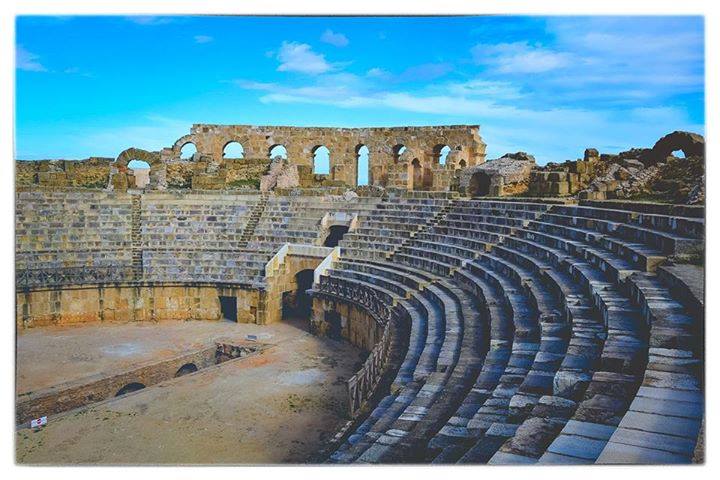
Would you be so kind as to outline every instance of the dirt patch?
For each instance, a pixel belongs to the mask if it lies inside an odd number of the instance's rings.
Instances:
[[[16,454],[19,463],[80,464],[107,464],[302,463],[308,461],[346,421],[347,403],[345,385],[340,379],[351,376],[358,350],[346,343],[317,338],[293,324],[284,323],[265,327],[254,326],[257,333],[269,332],[275,335],[269,342],[277,345],[262,356],[219,365],[96,405],[63,414],[51,419],[45,428],[37,432],[25,428],[17,432]],[[322,358],[336,358],[332,366]]]

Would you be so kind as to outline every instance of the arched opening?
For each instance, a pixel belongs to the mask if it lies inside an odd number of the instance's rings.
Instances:
[[[458,169],[462,169],[466,168],[466,162],[463,158],[458,164]]]
[[[474,197],[479,196],[485,196],[489,195],[491,182],[490,176],[483,172],[477,172],[472,175],[469,184],[469,192],[470,196]]]
[[[329,227],[329,234],[325,240],[323,245],[327,247],[334,247],[338,246],[340,240],[343,238],[344,234],[348,232],[350,226],[342,225],[334,225]]]
[[[435,149],[435,155],[437,156],[439,165],[445,166],[447,163],[448,154],[451,152],[451,148],[446,145],[438,145]]]
[[[421,188],[422,184],[422,177],[423,179],[422,168],[419,159],[416,158],[411,161],[411,170],[410,174],[411,174],[410,180],[411,180],[410,190],[416,190]]]
[[[330,175],[330,152],[328,148],[323,145],[319,145],[313,149],[313,174]]]
[[[189,160],[197,153],[197,149],[194,143],[188,142],[181,147],[180,152],[180,158],[183,160]]]
[[[140,390],[146,388],[144,384],[137,382],[132,382],[122,387],[115,395],[115,397],[121,396],[126,394]]]
[[[677,158],[686,158],[685,152],[682,150],[676,150],[672,152],[671,155]]]
[[[284,159],[288,159],[287,152],[285,146],[280,144],[276,144],[269,149],[269,153],[270,159],[280,158]]]
[[[148,162],[141,160],[134,159],[127,163],[127,168],[131,169],[135,178],[135,188],[145,188],[149,184],[150,180],[150,176],[149,176],[151,167]]]
[[[193,363],[187,363],[183,365],[176,371],[175,378],[181,377],[198,371],[198,370],[197,366]]]
[[[398,144],[393,147],[393,155],[395,163],[399,163],[401,156],[405,153],[407,149],[405,145],[402,144]]]
[[[334,311],[326,311],[324,317],[325,322],[328,324],[328,328],[327,333],[328,337],[339,340],[342,339],[342,322],[341,317],[339,313]]]
[[[296,290],[283,293],[282,304],[282,315],[284,319],[297,318],[304,320],[309,320],[312,307],[312,298],[307,294],[307,290],[311,288],[314,280],[314,269],[306,269],[298,272],[295,276]]]
[[[239,159],[244,158],[244,150],[243,145],[236,141],[231,141],[224,147],[223,154],[223,158],[232,159]]]
[[[357,149],[357,186],[365,185],[369,185],[369,176],[370,172],[369,163],[369,151],[368,147],[364,145],[360,145]]]

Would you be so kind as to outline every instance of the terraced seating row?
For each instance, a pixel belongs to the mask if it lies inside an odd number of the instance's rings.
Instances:
[[[463,319],[478,315],[466,295],[455,286],[411,267],[392,266],[388,264],[355,260],[342,263],[343,273],[337,272],[332,274],[357,276],[362,275],[384,283],[395,283],[410,300],[414,313],[408,352],[393,385],[399,392],[386,397],[344,447],[332,458],[336,461],[373,461],[378,458],[399,458],[412,453],[415,449],[414,445],[425,437],[428,429],[435,429],[438,422],[445,420],[440,415],[447,409],[440,406],[456,400],[457,394],[449,394],[464,382],[463,378],[468,375],[474,378],[473,365],[480,365],[477,355],[486,349],[482,344],[482,335],[477,334],[474,319],[468,324]],[[412,380],[406,372],[417,364]]]
[[[15,210],[16,252],[72,252],[80,246],[86,250],[99,250],[108,252],[129,247],[131,240],[131,203],[128,196],[119,196],[103,192],[54,192],[22,191],[17,193]]]
[[[141,223],[141,244],[144,249],[154,249],[195,250],[199,249],[218,250],[230,250],[237,249],[244,229],[249,219],[253,208],[261,199],[256,195],[237,195],[208,199],[204,196],[198,200],[192,195],[176,198],[165,195],[145,195],[142,202]]]
[[[187,282],[258,285],[263,281],[265,265],[268,259],[266,255],[251,251],[228,251],[224,250],[216,251],[201,250],[187,251],[165,250],[147,250],[143,250],[143,273],[145,281],[168,282]]]
[[[346,234],[340,244],[346,257],[372,259],[382,261],[401,244],[408,239],[421,228],[441,217],[444,213],[444,208],[449,204],[447,199],[431,199],[403,198],[392,202],[382,202],[377,204],[375,209],[368,212],[360,218],[359,227],[354,231]]]
[[[283,243],[298,243],[317,244],[321,220],[328,213],[345,213],[351,216],[365,212],[373,208],[378,199],[374,198],[360,198],[353,200],[346,200],[340,196],[286,197],[270,197],[260,220],[249,243],[249,248],[265,251],[276,251]]]
[[[702,400],[702,315],[696,301],[684,306],[676,300],[677,282],[669,285],[653,271],[671,255],[703,243],[703,219],[674,217],[653,213],[534,203],[455,200],[437,212],[418,215],[409,208],[400,216],[388,205],[371,213],[360,229],[343,240],[343,262],[329,274],[380,284],[404,301],[409,300],[413,325],[408,352],[393,392],[381,400],[373,412],[331,459],[343,462],[400,462],[407,461],[517,463],[556,463],[689,462],[704,412]],[[427,358],[438,359],[435,372],[428,374],[434,388],[417,382],[429,373]],[[445,337],[437,357],[437,328],[445,316]],[[457,359],[464,355],[485,360],[473,369]],[[452,294],[449,302],[431,289],[442,284]],[[440,367],[458,371],[451,381]],[[455,334],[458,326],[463,333],[460,342]],[[429,413],[434,420],[422,423]]]

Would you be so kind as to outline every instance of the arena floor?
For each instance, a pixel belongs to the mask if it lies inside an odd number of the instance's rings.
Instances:
[[[51,417],[46,427],[39,431],[22,428],[17,431],[16,455],[19,463],[107,464],[206,463],[269,463],[309,461],[346,421],[346,394],[344,381],[360,367],[361,351],[348,343],[312,336],[296,321],[264,326],[216,322],[165,322],[158,324],[127,324],[60,327],[32,330],[19,335],[17,352],[18,394],[95,374],[116,371],[141,363],[212,345],[215,340],[243,339],[246,334],[269,334],[261,341],[275,345],[260,355],[232,361],[152,386],[140,391]]]

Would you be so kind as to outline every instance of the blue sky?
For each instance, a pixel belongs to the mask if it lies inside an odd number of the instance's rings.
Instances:
[[[534,154],[540,163],[578,158],[588,146],[614,153],[635,146],[651,146],[661,136],[673,130],[690,130],[704,134],[704,26],[702,17],[364,17],[23,17],[17,18],[16,153],[17,159],[113,157],[130,145],[157,151],[189,131],[192,122],[313,126],[379,126],[451,124],[480,124],[490,159],[518,149]]]

